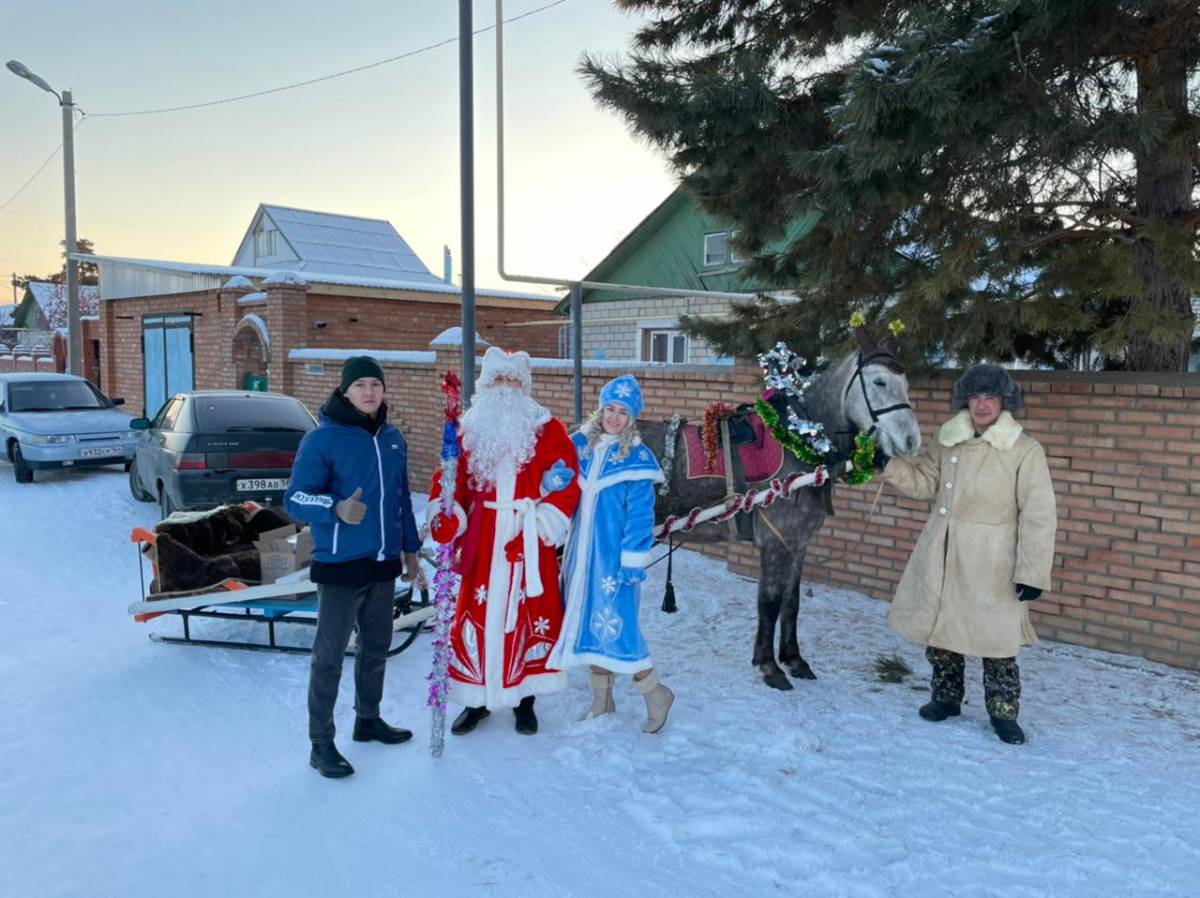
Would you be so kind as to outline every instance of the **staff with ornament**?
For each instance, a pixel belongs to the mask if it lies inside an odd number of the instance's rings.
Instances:
[[[459,555],[461,585],[449,638],[449,701],[466,706],[450,727],[455,736],[469,733],[496,708],[512,707],[517,733],[536,733],[535,696],[564,689],[567,675],[547,662],[561,629],[562,609],[556,548],[565,542],[580,494],[576,451],[564,425],[531,397],[532,378],[528,353],[509,353],[492,346],[485,355],[471,408],[462,416],[459,436],[462,453],[455,475],[453,515],[443,512],[441,476],[435,477],[430,493],[429,524],[435,542],[454,543]]]

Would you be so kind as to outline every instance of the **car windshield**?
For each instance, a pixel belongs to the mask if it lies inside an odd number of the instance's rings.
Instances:
[[[91,410],[109,407],[109,403],[90,383],[80,380],[47,380],[43,381],[28,381],[11,383],[9,387],[10,411],[15,412],[59,411],[74,410]]]
[[[215,433],[235,431],[287,431],[306,432],[314,428],[314,423],[310,414],[298,401],[285,398],[234,396],[215,397],[198,396],[195,400],[195,407],[198,431],[202,433]]]

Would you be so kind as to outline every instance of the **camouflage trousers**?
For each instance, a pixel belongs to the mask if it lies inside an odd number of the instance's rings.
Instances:
[[[1016,720],[1018,716],[1021,689],[1019,668],[1015,657],[1005,658],[983,658],[983,678],[986,708],[990,716],[1001,719]],[[934,647],[927,647],[925,654],[932,667],[931,686],[932,699],[951,704],[961,704],[964,694],[964,681],[965,659],[962,654]]]

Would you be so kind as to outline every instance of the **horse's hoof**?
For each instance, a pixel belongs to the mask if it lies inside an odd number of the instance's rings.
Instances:
[[[801,660],[789,665],[788,669],[790,676],[797,679],[814,680],[818,678],[807,662]]]
[[[767,674],[763,674],[763,680],[765,684],[775,689],[783,691],[788,691],[794,688],[792,684],[782,672],[777,673]]]

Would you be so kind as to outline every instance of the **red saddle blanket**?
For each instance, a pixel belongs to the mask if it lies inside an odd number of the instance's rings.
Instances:
[[[760,483],[777,477],[784,462],[784,449],[770,433],[756,414],[749,414],[747,419],[754,433],[754,441],[732,447],[738,453],[746,483]],[[714,465],[710,470],[707,464],[698,425],[685,424],[682,428],[685,450],[687,479],[711,477],[725,478],[724,451],[719,448]]]

